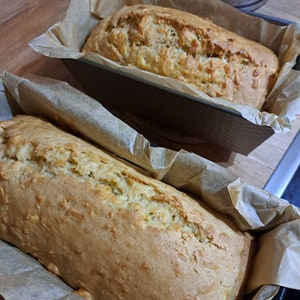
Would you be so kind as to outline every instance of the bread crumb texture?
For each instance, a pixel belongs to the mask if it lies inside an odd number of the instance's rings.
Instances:
[[[106,57],[123,65],[130,65],[157,74],[177,79],[192,85],[209,96],[222,98],[232,102],[252,106],[261,109],[271,88],[274,84],[278,69],[278,58],[271,50],[258,43],[245,38],[218,26],[208,20],[186,12],[164,7],[145,5],[124,6],[117,14],[111,15],[100,21],[88,38],[82,50],[84,52],[94,52]]]
[[[11,120],[0,123],[0,238],[9,242],[35,257],[50,270],[61,277],[74,288],[87,290],[97,299],[236,299],[240,293],[246,276],[252,240],[249,235],[239,232],[230,221],[215,213],[192,198],[170,186],[139,173],[134,169],[94,146],[53,126],[49,123],[31,116],[17,116]]]

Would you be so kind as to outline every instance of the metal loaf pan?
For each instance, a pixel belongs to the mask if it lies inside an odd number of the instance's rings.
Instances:
[[[300,154],[299,150],[300,146],[300,129],[271,176],[265,186],[264,189],[268,191],[277,196],[289,201],[292,204],[300,208]],[[279,291],[273,300],[287,300],[300,299],[300,290],[297,290],[284,287],[280,287]]]
[[[85,92],[90,96],[102,103],[106,108],[114,113],[114,110],[128,113],[156,124],[161,128],[167,128],[186,136],[198,138],[212,144],[217,145],[228,150],[244,154],[248,154],[272,135],[274,134],[273,129],[267,126],[256,125],[243,118],[240,113],[209,102],[153,83],[144,79],[138,77],[82,58],[76,60],[70,59],[62,59],[65,65],[81,85]],[[280,25],[287,25],[288,21],[270,18],[266,16],[267,20]],[[143,129],[139,128],[138,130],[143,134]],[[117,116],[122,120],[122,114]],[[128,123],[128,119],[123,121]]]

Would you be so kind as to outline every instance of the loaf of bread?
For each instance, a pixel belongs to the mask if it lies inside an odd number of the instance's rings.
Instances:
[[[123,65],[130,65],[157,74],[177,79],[192,85],[209,96],[222,98],[235,103],[251,106],[261,110],[265,100],[276,79],[278,68],[278,58],[271,50],[262,45],[219,27],[210,21],[189,13],[170,8],[146,5],[124,6],[120,11],[101,20],[91,33],[82,49],[83,53],[94,52]]]
[[[0,123],[0,238],[15,245],[23,251],[35,257],[48,269],[61,277],[73,288],[86,290],[96,299],[156,299],[170,300],[191,299],[235,299],[241,295],[251,257],[251,246],[254,240],[249,234],[240,232],[230,220],[221,214],[217,214],[190,196],[172,187],[145,175],[100,149],[70,134],[39,118],[21,115]]]

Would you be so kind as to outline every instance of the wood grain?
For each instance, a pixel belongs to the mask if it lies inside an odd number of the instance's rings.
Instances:
[[[35,37],[46,31],[49,27],[63,18],[69,4],[70,0],[54,0],[50,1],[38,0],[29,0],[25,1],[21,0],[14,1],[0,0],[0,39],[1,43],[0,60],[0,74],[4,71],[8,71],[16,74],[21,75],[27,72],[36,73],[40,70],[44,74],[53,75],[52,71],[57,75],[61,74],[63,78],[66,78],[67,71],[62,68],[62,71],[57,73],[57,68],[60,69],[61,63],[55,63],[54,60],[48,59],[36,53],[28,46],[28,42]],[[41,68],[35,65],[41,63]]]
[[[294,22],[300,22],[300,1],[294,0],[269,0],[266,4],[257,10],[257,12],[286,20],[288,20]]]
[[[50,26],[63,19],[69,4],[71,0],[16,0],[10,1],[4,0],[0,0],[0,73],[7,71],[21,76],[27,73],[35,74],[50,77],[68,82],[77,88],[81,88],[79,85],[60,60],[48,58],[36,53],[28,46],[28,42],[35,37],[46,31]],[[262,188],[274,170],[300,127],[300,116],[293,125],[291,132],[280,134],[276,134],[271,137],[247,156],[221,149],[213,145],[206,144],[194,145],[181,145],[187,149],[197,153],[231,170],[242,178],[241,180],[258,187]],[[256,12],[267,14],[296,22],[300,22],[300,0],[270,0]]]

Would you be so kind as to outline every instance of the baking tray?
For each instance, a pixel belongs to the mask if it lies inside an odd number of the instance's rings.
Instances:
[[[241,153],[246,155],[275,133],[271,127],[256,125],[243,118],[239,112],[220,106],[197,97],[188,95],[177,91],[151,82],[140,77],[82,58],[78,59],[62,59],[63,62],[82,87],[86,94],[97,100],[113,113],[133,127],[136,125],[124,116],[128,114],[143,120],[143,124],[155,124],[161,129],[167,128],[181,135],[198,138],[207,142],[235,152]],[[258,14],[251,12],[246,12],[250,14],[258,16],[278,25],[286,25],[291,22]],[[137,129],[143,134],[143,128]]]
[[[200,138],[210,143],[215,144],[224,148],[245,154],[251,151],[274,133],[272,129],[266,126],[262,126],[256,125],[243,118],[240,113],[183,93],[151,82],[144,79],[91,61],[86,59],[81,58],[76,60],[70,59],[63,59],[64,63],[89,96],[99,101],[110,111],[117,114],[120,119],[122,119],[122,111],[127,112],[144,120],[156,123],[159,127],[167,128],[188,136]]]
[[[300,207],[300,142],[300,130],[298,132],[287,150],[272,174],[266,184],[264,188],[266,190],[277,196],[282,198],[299,207]],[[281,286],[279,292],[273,300],[287,300],[300,299],[300,290],[296,290],[283,287]]]

